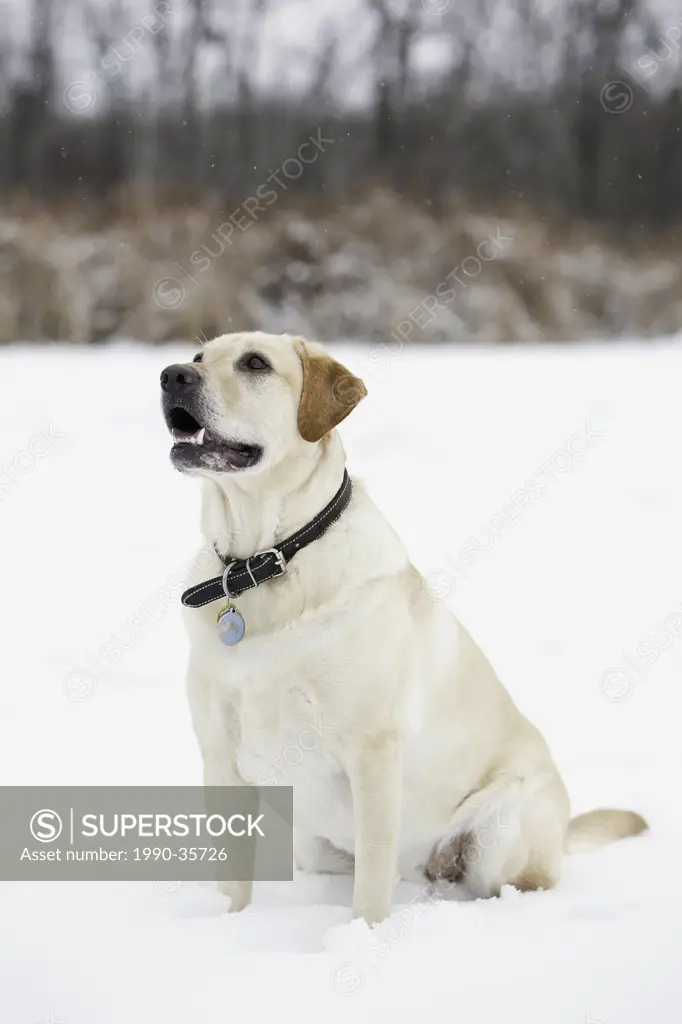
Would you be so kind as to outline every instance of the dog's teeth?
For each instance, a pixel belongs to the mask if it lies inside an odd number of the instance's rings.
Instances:
[[[205,428],[201,428],[199,432],[195,435],[193,439],[195,443],[201,445],[204,441],[205,432]]]

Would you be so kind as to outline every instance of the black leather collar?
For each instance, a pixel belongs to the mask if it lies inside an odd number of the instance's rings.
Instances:
[[[323,535],[326,531],[342,514],[350,502],[352,493],[352,481],[345,470],[343,480],[339,490],[327,506],[310,522],[277,546],[257,553],[246,559],[233,559],[222,555],[216,548],[216,553],[226,567],[223,574],[186,590],[181,599],[184,606],[197,608],[222,598],[233,598],[269,580],[283,575],[286,571],[287,564],[297,552]]]

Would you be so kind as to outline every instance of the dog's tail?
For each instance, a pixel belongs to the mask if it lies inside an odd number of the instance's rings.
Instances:
[[[638,814],[632,811],[612,809],[600,809],[579,815],[570,821],[567,834],[567,852],[572,853],[588,852],[618,840],[639,835],[648,829],[647,822]]]

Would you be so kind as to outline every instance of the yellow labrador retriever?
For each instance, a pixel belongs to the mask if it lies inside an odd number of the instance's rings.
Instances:
[[[337,426],[367,393],[362,383],[316,343],[260,333],[238,333],[213,339],[191,363],[168,366],[161,375],[163,412],[174,441],[170,457],[177,470],[203,478],[202,530],[215,552],[214,563],[183,596],[191,647],[188,687],[193,721],[203,757],[206,785],[281,784],[294,785],[297,865],[307,871],[354,872],[354,915],[375,923],[388,916],[396,877],[458,880],[473,897],[494,896],[507,882],[522,890],[555,886],[568,845],[594,846],[644,831],[646,824],[635,812],[601,810],[570,820],[569,798],[543,737],[517,709],[472,638],[443,605],[430,600],[398,537],[360,484],[349,479]],[[222,884],[235,911],[250,903],[251,883]]]

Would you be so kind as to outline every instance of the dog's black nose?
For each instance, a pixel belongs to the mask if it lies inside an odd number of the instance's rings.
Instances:
[[[190,365],[186,364],[174,364],[165,368],[162,372],[160,378],[161,386],[162,390],[170,394],[177,394],[186,391],[196,385],[201,380],[201,375],[197,369]]]

